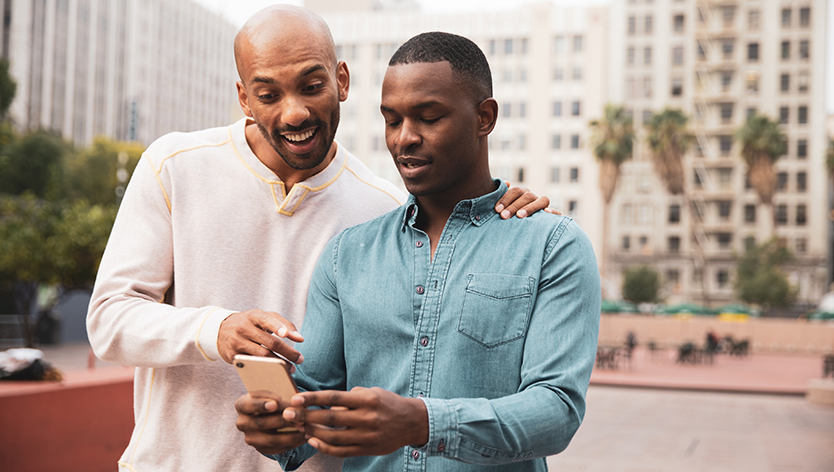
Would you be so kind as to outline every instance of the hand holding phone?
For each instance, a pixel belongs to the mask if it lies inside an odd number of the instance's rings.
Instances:
[[[282,401],[289,402],[290,398],[298,392],[297,386],[289,373],[288,363],[282,359],[267,357],[259,357],[239,354],[234,356],[233,363],[249,394],[259,391],[269,392],[280,397]],[[277,430],[281,431],[296,432],[296,428],[290,426]]]

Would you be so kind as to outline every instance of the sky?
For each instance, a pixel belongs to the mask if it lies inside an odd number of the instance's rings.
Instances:
[[[418,0],[425,13],[456,13],[469,11],[510,9],[526,3],[539,3],[547,0],[516,0],[512,1],[504,0]],[[221,15],[237,26],[241,26],[252,14],[269,5],[277,3],[285,3],[299,5],[303,5],[303,1],[249,0],[237,0],[233,2],[226,0],[192,0]],[[827,67],[826,74],[826,109],[828,114],[834,114],[834,58],[834,36],[831,32],[831,27],[834,23],[834,2],[829,2],[828,8],[826,48]],[[562,6],[574,6],[607,4],[611,0],[549,0],[554,4]]]

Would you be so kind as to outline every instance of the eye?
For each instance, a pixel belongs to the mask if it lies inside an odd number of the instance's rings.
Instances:
[[[423,118],[421,121],[428,124],[433,124],[440,120],[442,117],[441,115],[440,117],[430,118]]]
[[[325,85],[322,83],[315,83],[317,84],[312,84],[305,87],[303,89],[304,92],[313,92],[317,91],[323,87]]]
[[[391,119],[393,120],[386,120],[385,123],[387,128],[396,128],[401,122],[401,120]]]
[[[261,102],[266,102],[274,100],[277,96],[276,94],[266,93],[265,94],[261,94],[257,96],[258,100],[263,101]]]

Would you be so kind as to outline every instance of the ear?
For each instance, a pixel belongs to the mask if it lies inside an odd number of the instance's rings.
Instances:
[[[482,137],[489,135],[495,127],[498,115],[498,102],[493,98],[487,98],[478,105],[479,126],[479,136]]]
[[[348,94],[350,83],[350,74],[347,66],[344,61],[339,61],[337,64],[336,75],[338,91],[339,91],[339,100],[343,102],[348,98]]]
[[[246,116],[251,117],[253,116],[250,108],[248,102],[248,94],[242,82],[237,80],[236,85],[239,102],[242,110]]]

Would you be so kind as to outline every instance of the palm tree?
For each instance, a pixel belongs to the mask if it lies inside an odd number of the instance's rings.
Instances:
[[[604,277],[605,271],[605,252],[609,206],[616,188],[619,175],[619,168],[622,163],[632,158],[635,135],[631,115],[627,113],[624,107],[611,104],[606,104],[604,108],[604,116],[597,120],[592,120],[589,124],[592,130],[592,140],[593,152],[600,164],[599,177],[599,184],[603,195],[604,205],[602,233],[603,237],[600,261],[600,272]]]
[[[775,162],[787,152],[787,141],[777,122],[764,115],[754,113],[748,116],[744,124],[736,131],[734,138],[741,146],[741,155],[747,165],[747,178],[759,197],[762,213],[771,216],[759,219],[764,222],[760,227],[763,239],[767,239],[773,236],[773,212],[772,201],[776,186],[776,173],[774,167]]]
[[[829,137],[828,141],[828,145],[826,155],[826,167],[829,175],[834,185],[834,139]]]
[[[689,132],[687,127],[688,117],[680,110],[667,108],[655,115],[646,123],[648,144],[655,168],[671,195],[679,195],[684,193],[684,185],[685,177],[682,160],[694,139],[693,135]]]

